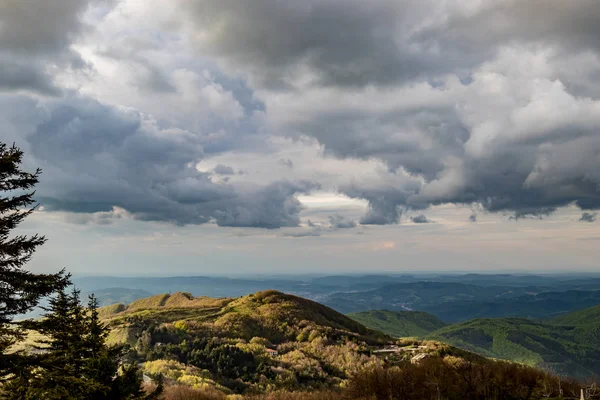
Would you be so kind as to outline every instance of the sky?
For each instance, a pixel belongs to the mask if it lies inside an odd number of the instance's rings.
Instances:
[[[137,0],[0,0],[0,142],[15,143],[25,152],[24,169],[43,171],[35,196],[41,207],[19,228],[22,234],[44,233],[49,240],[31,261],[32,270],[49,272],[63,267],[78,275],[218,275],[464,271],[570,272],[599,270],[600,138],[600,8],[595,0],[303,0],[175,0],[156,2]]]

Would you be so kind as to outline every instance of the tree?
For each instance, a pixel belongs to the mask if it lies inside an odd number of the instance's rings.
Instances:
[[[100,323],[95,297],[90,299],[89,310],[82,306],[77,289],[68,295],[65,290],[70,284],[70,276],[64,270],[54,274],[36,274],[24,268],[36,249],[47,240],[42,236],[10,235],[23,220],[34,212],[37,206],[33,199],[35,192],[31,190],[37,183],[41,170],[29,173],[20,169],[24,153],[16,147],[0,143],[0,190],[5,196],[0,195],[0,381],[0,397],[14,400],[37,399],[53,400],[114,399],[142,399],[141,378],[136,366],[121,366],[122,349],[106,347],[107,328]],[[9,351],[11,346],[24,337],[26,329],[34,329],[47,337],[33,354]],[[52,294],[45,318],[35,321],[15,321],[15,317],[31,310],[38,305],[41,299]]]
[[[38,181],[41,170],[37,169],[33,174],[20,169],[23,153],[19,148],[0,143],[0,192],[5,195],[0,195],[0,377],[14,376],[14,368],[32,360],[19,353],[8,354],[7,350],[23,337],[24,333],[20,323],[14,321],[15,317],[31,310],[38,305],[40,299],[66,287],[69,282],[69,276],[63,271],[53,274],[37,274],[23,268],[36,249],[46,241],[45,237],[36,234],[29,237],[22,235],[10,236],[14,229],[36,209],[33,198],[35,192],[31,190]]]
[[[123,347],[110,347],[105,344],[109,329],[100,322],[96,297],[91,296],[87,308],[83,307],[79,298],[79,293],[76,289],[69,295],[62,290],[50,300],[50,305],[44,318],[30,323],[30,327],[47,337],[38,348],[43,351],[35,366],[29,366],[21,376],[26,377],[9,383],[6,387],[7,399],[11,400],[32,399],[59,400],[126,400],[143,399],[145,395],[141,388],[142,380],[139,371],[135,365],[124,365],[121,361],[123,353]]]

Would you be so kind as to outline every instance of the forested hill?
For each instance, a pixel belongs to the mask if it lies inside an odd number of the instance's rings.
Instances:
[[[571,326],[579,328],[584,328],[589,326],[593,326],[600,327],[600,305],[581,310],[568,313],[548,320],[549,323],[558,325]]]
[[[565,375],[587,378],[600,375],[600,305],[591,308],[566,314],[549,320],[537,321],[519,318],[477,319],[445,327],[426,335],[426,337],[445,342],[490,357],[515,361],[542,368]]]
[[[340,393],[349,398],[364,398],[365,393],[376,395],[375,384],[384,376],[389,379],[388,386],[408,399],[433,398],[428,388],[435,388],[453,398],[463,398],[468,393],[478,393],[482,396],[494,390],[502,390],[494,398],[507,398],[504,394],[555,392],[558,387],[558,379],[540,371],[514,364],[497,362],[438,341],[400,340],[368,328],[356,321],[316,302],[280,292],[269,290],[237,298],[194,297],[188,293],[164,294],[137,300],[128,305],[118,304],[100,308],[103,322],[111,329],[109,342],[129,345],[128,359],[142,368],[144,374],[153,379],[163,377],[168,387],[189,386],[201,389],[218,400],[232,393],[261,393],[277,391],[332,391],[326,398],[339,398]],[[424,313],[394,314],[397,320],[411,321],[411,328],[431,329],[444,323]],[[490,378],[461,381],[468,373]],[[569,383],[576,392],[578,383]],[[410,382],[422,382],[414,387]]]
[[[225,298],[217,299],[206,297],[194,297],[188,293],[163,294],[137,300],[128,305],[117,304],[100,308],[101,317],[113,328],[113,340],[132,342],[141,329],[148,325],[181,321],[191,325],[202,325],[207,328],[216,336],[231,336],[234,331],[237,337],[249,340],[257,336],[265,338],[275,343],[323,333],[336,337],[349,336],[370,343],[385,343],[391,341],[390,337],[380,332],[369,329],[354,320],[318,303],[303,298],[274,291],[265,291],[237,298]]]
[[[559,317],[543,320],[534,320],[523,318],[481,318],[454,324],[448,326],[434,316],[423,312],[380,310],[349,314],[347,315],[371,328],[376,329],[396,337],[415,337],[443,342],[492,358],[503,359],[541,368],[564,375],[573,376],[584,379],[600,375],[600,305],[590,308],[565,314]]]

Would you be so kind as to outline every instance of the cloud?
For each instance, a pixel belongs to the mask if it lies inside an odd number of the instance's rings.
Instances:
[[[53,77],[48,74],[44,69],[26,62],[20,62],[16,60],[10,59],[6,56],[2,57],[0,54],[0,92],[21,91],[27,91],[50,96],[56,96],[61,94],[61,89],[56,86],[53,81]]]
[[[114,221],[130,217],[126,210],[117,207],[113,207],[111,211],[107,212],[85,213],[67,213],[65,218],[67,222],[82,225],[90,224],[103,225],[111,225]]]
[[[448,2],[375,0],[371,2],[334,0],[297,3],[265,0],[241,4],[235,1],[198,0],[182,2],[196,45],[219,61],[227,71],[243,70],[266,103],[268,121],[279,134],[298,138],[309,136],[318,140],[326,154],[341,158],[376,159],[385,162],[392,172],[421,180],[420,187],[398,185],[390,189],[387,182],[345,185],[340,192],[369,201],[370,209],[360,222],[367,224],[396,224],[403,208],[422,208],[443,203],[480,204],[487,211],[512,213],[516,216],[539,215],[574,202],[583,209],[600,208],[598,156],[600,149],[600,92],[582,88],[582,82],[594,82],[600,71],[597,65],[598,6],[593,0],[574,5],[557,0],[525,2],[506,0],[494,2]],[[567,67],[562,60],[567,55],[579,65]],[[559,28],[550,30],[548,20]],[[285,35],[280,34],[280,26],[286,26]],[[217,29],[224,24],[232,29]]]
[[[410,196],[419,191],[420,184],[417,180],[403,179],[403,177],[393,176],[392,180],[384,183],[380,182],[367,182],[355,181],[348,185],[340,187],[340,191],[349,197],[354,198],[358,198],[367,200],[369,207],[368,212],[360,219],[360,223],[364,225],[382,225],[399,223],[402,212],[402,206],[406,204]]]
[[[571,52],[598,50],[598,10],[594,0],[569,3],[559,0],[537,0],[525,2],[509,0],[470,2],[455,0],[442,3],[431,0],[372,0],[367,3],[357,0],[308,0],[301,3],[272,0],[241,2],[233,0],[193,0],[181,2],[182,12],[199,47],[219,60],[231,70],[244,70],[256,85],[279,89],[309,84],[319,86],[333,85],[354,87],[372,84],[386,86],[400,82],[431,79],[449,72],[466,79],[470,69],[491,58],[498,49],[515,42],[534,45],[558,46]],[[286,27],[285,35],[281,33],[281,25]]]
[[[299,238],[312,237],[317,237],[321,236],[321,231],[317,229],[312,229],[314,230],[302,230],[291,232],[284,232],[283,235],[285,237]]]
[[[111,216],[115,208],[126,210],[134,218],[140,220],[169,222],[181,225],[214,222],[221,226],[274,228],[298,225],[302,206],[295,196],[313,190],[317,185],[304,181],[276,181],[264,185],[215,183],[211,181],[210,174],[198,171],[195,166],[204,156],[202,134],[176,128],[162,128],[150,117],[135,110],[113,107],[82,96],[74,96],[63,99],[40,101],[25,112],[34,123],[30,132],[22,132],[17,144],[23,146],[28,158],[27,165],[40,165],[44,172],[36,195],[46,211],[62,211],[91,214],[87,217],[71,217],[75,222],[102,221]]]
[[[416,224],[423,224],[431,223],[435,222],[429,219],[423,214],[419,214],[419,215],[411,217],[411,221]]]
[[[586,222],[592,222],[596,221],[597,215],[597,213],[595,213],[583,212],[581,216],[579,220],[579,221]]]
[[[558,0],[496,1],[372,0],[283,1],[177,0],[162,10],[134,1],[115,2],[95,0],[50,0],[35,8],[14,1],[0,4],[0,87],[2,106],[3,140],[24,142],[33,160],[44,167],[47,181],[39,191],[48,210],[66,210],[84,213],[110,213],[114,206],[125,209],[136,219],[202,224],[213,221],[222,226],[298,226],[301,206],[295,195],[321,187],[367,202],[368,210],[358,221],[362,224],[397,224],[403,214],[442,204],[463,204],[520,218],[543,215],[573,203],[586,212],[600,208],[600,84],[599,14],[596,0],[582,0],[575,5]],[[229,154],[211,173],[196,171],[197,162]],[[49,99],[13,95],[25,92],[54,97]],[[241,167],[252,173],[228,179]],[[315,149],[314,154],[297,150],[307,143]],[[236,158],[257,161],[238,166]],[[332,228],[347,222],[330,220]]]
[[[287,158],[288,159],[281,159],[277,162],[281,165],[286,167],[290,169],[293,169],[294,165],[291,159]]]
[[[226,165],[221,164],[217,164],[213,169],[213,172],[218,175],[234,175],[236,174],[235,170],[231,167]]]
[[[258,84],[274,88],[290,86],[297,75],[306,73],[308,79],[325,83],[334,82],[346,85],[353,85],[374,79],[385,82],[418,76],[421,69],[428,66],[420,59],[425,56],[417,49],[414,54],[399,52],[398,47],[410,47],[405,36],[395,36],[399,28],[420,13],[427,11],[427,5],[409,8],[390,1],[363,2],[334,0],[325,2],[312,0],[301,3],[260,0],[249,3],[236,1],[201,0],[182,2],[184,15],[188,18],[193,34],[202,50],[221,59],[232,69],[242,66]],[[286,33],[281,35],[281,25],[286,27]],[[218,29],[226,25],[229,29]]]
[[[294,99],[278,96],[279,102],[275,107],[277,129],[292,135],[308,135],[317,139],[324,147],[326,153],[342,158],[378,159],[386,163],[392,173],[405,178],[395,182],[356,182],[340,187],[341,192],[351,197],[367,199],[371,208],[363,223],[396,223],[399,219],[399,207],[423,209],[438,204],[480,204],[487,211],[513,213],[517,216],[544,214],[548,211],[574,203],[584,210],[600,208],[600,170],[597,160],[600,149],[600,101],[575,95],[551,71],[552,55],[518,47],[500,52],[497,57],[475,69],[469,82],[465,83],[451,76],[443,80],[440,87],[421,85],[391,88],[368,88],[359,92],[332,88],[308,90]],[[510,60],[518,59],[522,65],[516,70]],[[267,99],[267,109],[273,104]]]
[[[295,196],[300,193],[305,194],[319,187],[315,184],[310,182],[291,182],[284,181],[272,183],[261,188],[239,194],[235,198],[221,200],[221,204],[211,206],[218,226],[241,227],[258,227],[270,229],[284,227],[291,227],[298,226],[300,222],[299,213],[304,207]]]
[[[79,69],[86,66],[80,55],[70,46],[89,26],[84,22],[82,16],[85,11],[92,7],[111,7],[112,1],[90,0],[54,0],[32,3],[7,0],[0,3],[0,90],[20,90],[34,92],[39,94],[55,96],[61,92],[55,81],[54,72],[61,69]]]
[[[344,229],[355,228],[357,225],[356,221],[347,218],[341,215],[333,215],[328,217],[331,228],[336,229]]]

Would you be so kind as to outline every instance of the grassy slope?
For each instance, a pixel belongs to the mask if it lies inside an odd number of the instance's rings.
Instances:
[[[400,311],[374,310],[363,312],[348,314],[349,317],[368,327],[388,334],[395,337],[425,336],[424,335],[448,325],[438,318],[428,313],[415,311]]]

